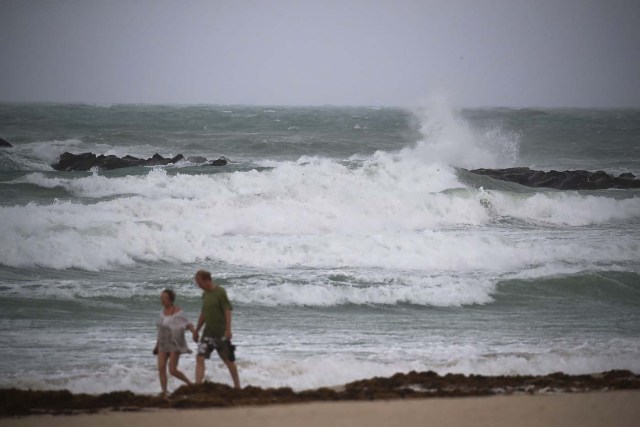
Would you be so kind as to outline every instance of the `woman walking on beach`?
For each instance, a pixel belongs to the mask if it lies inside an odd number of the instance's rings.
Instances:
[[[157,322],[158,333],[156,346],[154,352],[157,356],[159,376],[162,389],[162,395],[167,395],[167,361],[169,365],[169,373],[174,377],[184,382],[189,385],[193,384],[178,368],[179,359],[181,354],[191,352],[186,343],[184,335],[185,330],[191,331],[196,341],[196,330],[194,326],[186,317],[180,307],[174,305],[176,296],[172,290],[166,289],[162,291],[160,299],[163,307],[164,307]]]

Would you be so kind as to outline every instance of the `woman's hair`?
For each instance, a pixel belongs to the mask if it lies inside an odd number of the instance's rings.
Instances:
[[[207,281],[211,281],[212,279],[211,273],[208,271],[203,269],[196,271],[196,277]]]
[[[174,303],[176,298],[176,295],[174,291],[170,289],[165,289],[161,292],[167,294],[171,302]]]

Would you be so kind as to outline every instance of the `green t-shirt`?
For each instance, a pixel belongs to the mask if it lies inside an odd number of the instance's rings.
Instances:
[[[212,290],[203,292],[202,299],[202,313],[204,316],[205,326],[203,336],[210,337],[219,338],[223,337],[226,329],[226,325],[225,310],[232,310],[232,306],[227,296],[225,289],[219,286],[215,286]]]

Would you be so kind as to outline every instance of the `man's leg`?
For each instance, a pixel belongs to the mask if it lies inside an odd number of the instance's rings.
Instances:
[[[225,359],[223,359],[223,361],[227,367],[231,375],[234,385],[235,389],[241,389],[240,382],[237,367],[235,363]]]
[[[231,375],[234,385],[235,389],[240,389],[240,382],[237,367],[235,363],[235,356],[234,351],[235,347],[233,347],[230,341],[226,340],[219,340],[217,343],[217,352],[222,361],[224,362],[228,369]]]
[[[196,384],[200,384],[203,382],[205,370],[205,357],[197,354],[196,359],[196,368],[195,379]]]

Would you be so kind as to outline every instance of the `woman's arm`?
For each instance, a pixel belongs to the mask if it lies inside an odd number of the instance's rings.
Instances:
[[[153,350],[153,354],[156,355],[158,354],[159,348],[158,337],[158,333],[157,335],[156,342],[155,346]],[[160,322],[159,320],[156,324],[156,325],[159,331],[160,326]]]

